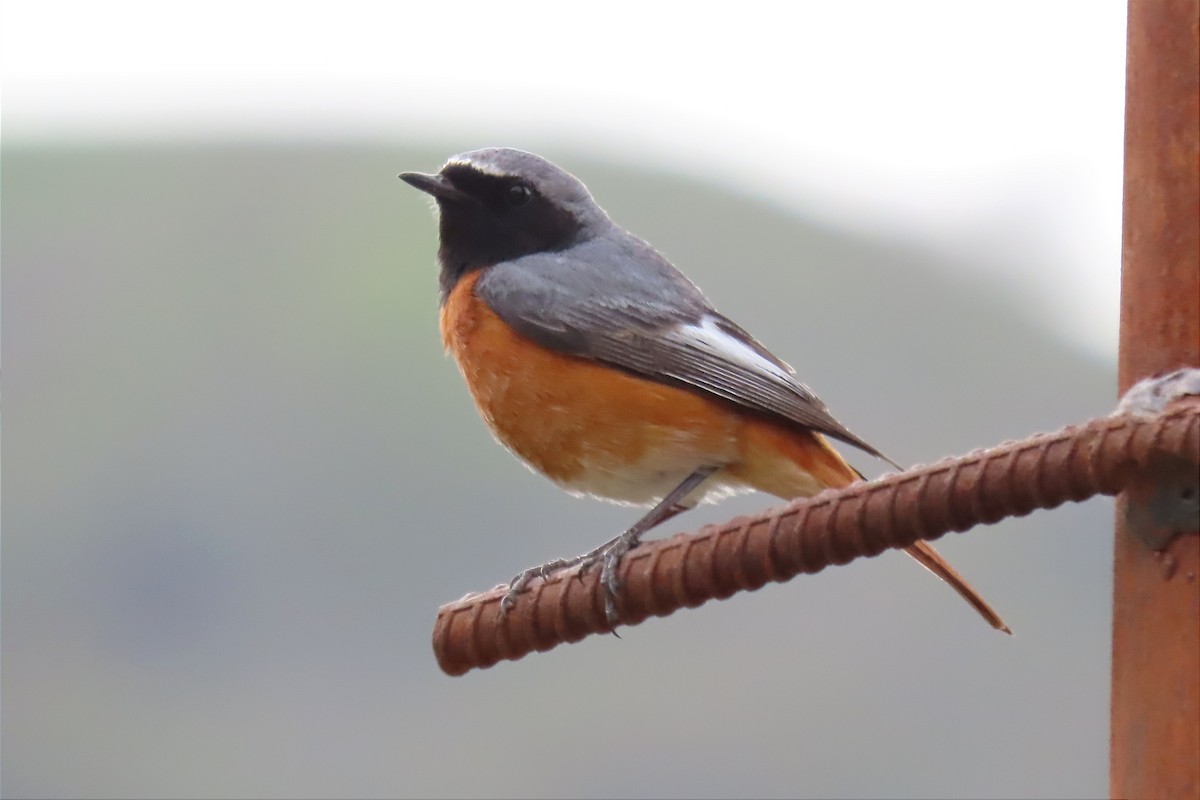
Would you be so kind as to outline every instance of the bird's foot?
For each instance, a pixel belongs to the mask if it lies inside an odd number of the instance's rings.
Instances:
[[[597,562],[602,563],[600,578],[604,591],[606,619],[610,627],[615,629],[620,620],[616,604],[616,600],[620,587],[618,572],[621,558],[638,544],[639,536],[634,530],[626,532],[607,543],[596,551],[590,560],[580,570],[580,575]]]
[[[600,581],[604,589],[606,618],[610,626],[615,628],[620,621],[616,606],[616,597],[620,587],[618,568],[622,557],[637,545],[641,532],[633,528],[600,546],[588,552],[572,558],[558,559],[524,570],[510,581],[508,590],[501,601],[500,610],[503,615],[512,609],[518,596],[533,578],[545,579],[564,570],[579,567],[575,577],[580,580],[596,563],[601,565]]]
[[[501,614],[507,614],[514,606],[519,595],[532,579],[537,578],[545,579],[558,572],[575,566],[585,559],[586,555],[567,559],[557,559],[522,571],[509,582],[507,591],[501,600],[500,607]]]

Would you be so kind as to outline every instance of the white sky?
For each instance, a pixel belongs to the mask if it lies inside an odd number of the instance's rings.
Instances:
[[[970,0],[687,4],[659,3],[300,2],[8,0],[0,13],[0,73],[3,77],[3,133],[6,141],[202,137],[421,139],[447,133],[465,148],[495,144],[532,147],[568,142],[613,159],[709,176],[720,183],[855,227],[874,227],[955,251],[969,236],[986,236],[1000,250],[1030,256],[1019,275],[981,263],[986,278],[1014,282],[1037,303],[1037,316],[1092,354],[1115,354],[1119,273],[1125,3],[1121,0],[974,2]]]

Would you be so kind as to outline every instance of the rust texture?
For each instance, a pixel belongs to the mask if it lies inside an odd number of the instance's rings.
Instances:
[[[1183,366],[1200,367],[1200,0],[1129,0],[1128,9],[1124,204],[1119,392],[1141,379]],[[1115,543],[1110,788],[1113,797],[1200,797],[1200,584],[1200,535],[1179,536],[1157,554],[1125,522],[1145,493],[1136,488],[1118,501]]]
[[[1140,475],[1151,473],[1162,459],[1200,461],[1200,398],[1177,401],[1158,417],[1113,416],[908,471],[718,525],[641,545],[621,561],[619,609],[624,624],[632,624],[690,607],[838,564],[978,525],[1102,494],[1115,494]],[[440,668],[453,676],[608,631],[597,569],[578,579],[574,570],[530,583],[507,616],[498,613],[505,586],[467,597],[440,608],[432,640]]]

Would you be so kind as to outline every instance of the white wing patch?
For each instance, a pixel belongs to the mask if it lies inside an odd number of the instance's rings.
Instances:
[[[791,373],[765,358],[746,344],[718,327],[714,319],[706,316],[699,325],[690,324],[677,327],[671,334],[687,344],[719,355],[725,359],[755,372],[768,374],[787,384],[797,384],[796,380]]]

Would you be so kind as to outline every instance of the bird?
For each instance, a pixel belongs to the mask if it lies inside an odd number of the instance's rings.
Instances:
[[[619,562],[648,531],[695,505],[753,489],[790,501],[865,479],[830,442],[845,443],[902,471],[901,466],[844,426],[790,367],[734,321],[718,312],[697,286],[652,246],[614,222],[577,177],[536,154],[512,148],[485,148],[454,155],[436,173],[404,172],[398,177],[433,198],[437,214],[441,337],[465,380],[478,411],[496,439],[530,467],[570,493],[650,509],[629,528],[590,552],[525,569],[511,581],[500,607],[507,612],[531,579],[578,566],[579,574],[599,564],[609,627],[618,626]],[[994,628],[1011,633],[1004,621],[931,545],[920,540],[905,551],[951,586]]]

